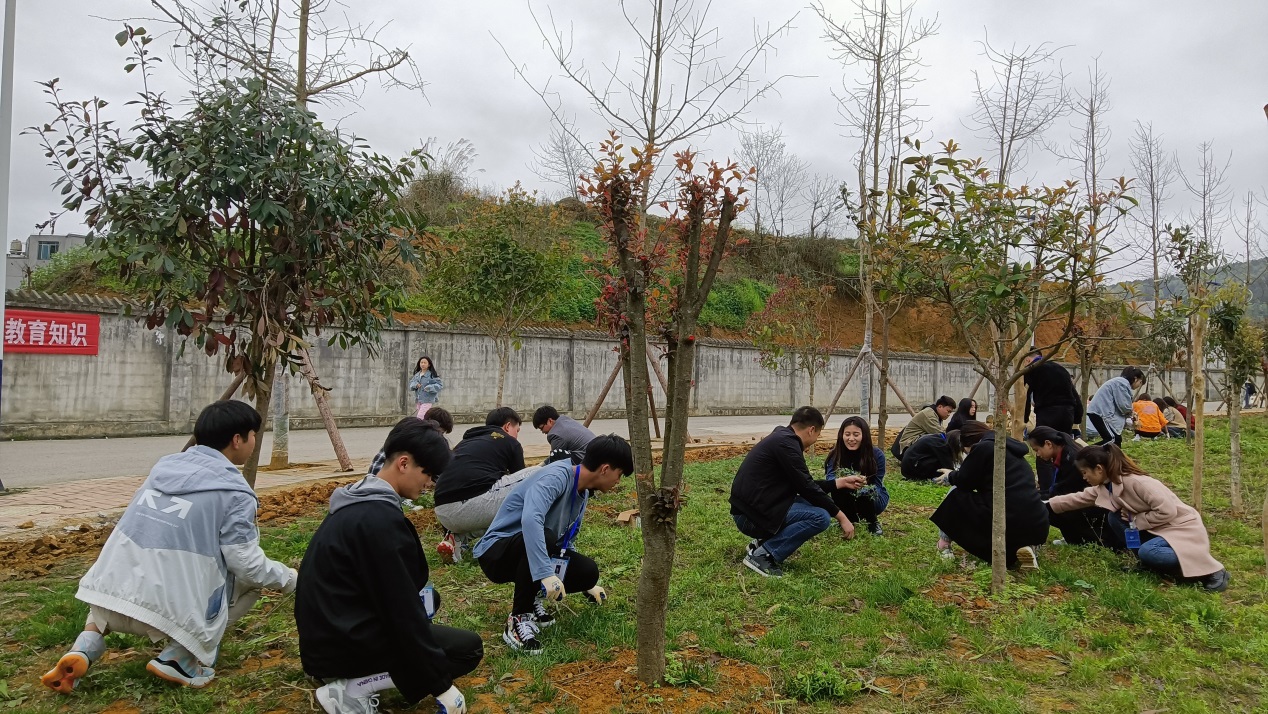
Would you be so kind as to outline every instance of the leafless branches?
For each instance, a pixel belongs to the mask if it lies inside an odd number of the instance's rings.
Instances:
[[[1221,164],[1215,156],[1213,142],[1207,141],[1199,144],[1200,159],[1196,170],[1191,175],[1181,170],[1178,177],[1197,204],[1196,210],[1191,215],[1192,228],[1199,243],[1208,246],[1213,250],[1219,250],[1222,245],[1221,239],[1222,233],[1228,222],[1227,210],[1231,194],[1225,178],[1231,162],[1231,155]]]
[[[992,143],[997,159],[997,180],[1006,183],[1012,172],[1024,164],[1027,149],[1042,137],[1043,133],[1069,109],[1070,100],[1065,85],[1065,76],[1056,57],[1062,48],[1045,43],[1033,47],[998,49],[991,45],[988,37],[981,42],[982,53],[992,64],[991,74],[984,78],[976,70],[974,95],[976,109],[970,118],[969,127],[977,132],[980,137]]]
[[[845,214],[847,190],[845,184],[835,177],[829,175],[815,174],[804,186],[802,199],[804,203],[807,216],[807,231],[810,239],[830,237],[839,229],[841,220]]]
[[[1136,130],[1130,144],[1131,150],[1131,164],[1136,177],[1137,194],[1141,202],[1141,209],[1133,214],[1147,236],[1152,262],[1152,278],[1154,314],[1159,314],[1161,299],[1161,263],[1165,258],[1165,246],[1161,243],[1164,224],[1163,207],[1172,197],[1169,190],[1176,177],[1176,164],[1174,158],[1165,153],[1161,136],[1155,133],[1152,123],[1136,122]]]
[[[598,162],[587,146],[578,144],[574,138],[578,133],[574,124],[569,119],[561,124],[553,124],[549,138],[534,150],[535,159],[528,168],[541,179],[560,187],[572,198],[579,198],[579,188],[580,176],[591,169]]]

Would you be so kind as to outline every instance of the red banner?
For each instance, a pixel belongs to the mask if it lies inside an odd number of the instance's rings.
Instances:
[[[99,349],[100,315],[6,309],[4,317],[4,348],[6,352],[84,355],[97,355]]]

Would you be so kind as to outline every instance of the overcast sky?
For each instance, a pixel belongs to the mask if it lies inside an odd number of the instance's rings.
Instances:
[[[1082,88],[1093,57],[1110,79],[1110,173],[1130,175],[1128,143],[1136,120],[1151,122],[1188,172],[1196,167],[1199,143],[1211,139],[1221,160],[1231,159],[1227,182],[1232,195],[1263,194],[1268,156],[1268,127],[1262,107],[1268,100],[1268,1],[1226,0],[1212,4],[1177,0],[1070,0],[1046,3],[1011,0],[919,0],[916,14],[937,15],[941,31],[920,46],[926,66],[914,94],[923,106],[917,113],[928,119],[921,137],[938,141],[954,138],[972,155],[989,155],[989,149],[963,123],[973,109],[973,69],[988,70],[977,43],[988,31],[995,46],[1056,44],[1072,86]],[[400,154],[435,136],[442,143],[468,138],[478,151],[475,180],[482,186],[505,187],[517,182],[555,193],[527,169],[534,147],[547,137],[551,118],[538,97],[519,79],[494,38],[501,41],[530,78],[539,83],[557,74],[523,0],[440,2],[417,0],[363,0],[341,9],[357,21],[390,22],[379,39],[390,45],[409,46],[427,86],[424,94],[370,85],[358,104],[317,108],[321,116],[363,136],[379,153]],[[777,42],[778,51],[760,67],[761,76],[802,75],[779,83],[779,94],[758,104],[747,121],[782,126],[790,149],[811,163],[812,171],[848,178],[855,142],[841,126],[833,91],[849,71],[831,59],[818,17],[801,3],[765,0],[714,1],[711,13],[729,53],[739,52],[757,24],[779,25],[796,14],[795,27]],[[103,19],[151,16],[149,0],[18,0],[14,125],[20,129],[52,118],[36,81],[59,77],[67,97],[102,96],[123,124],[134,117],[123,104],[140,85],[121,69],[128,53],[112,40],[120,24]],[[577,54],[608,60],[624,47],[628,61],[632,38],[614,0],[534,0],[533,9],[573,25]],[[24,237],[57,206],[52,177],[33,136],[15,137],[9,237]],[[1074,176],[1077,168],[1037,148],[1022,173],[1037,183],[1056,183]],[[551,80],[587,132],[597,141],[606,129],[565,79]],[[701,139],[697,148],[710,158],[726,158],[738,143],[734,130],[720,129]],[[1075,130],[1063,119],[1047,135],[1050,142],[1067,143]],[[159,78],[173,100],[185,90],[170,69]],[[1190,208],[1182,185],[1175,185],[1172,209],[1180,217]],[[837,0],[827,5],[840,19],[851,15],[852,3]],[[58,223],[58,233],[83,229],[72,217]],[[633,11],[646,15],[642,0],[631,0]],[[1225,245],[1232,251],[1235,238],[1228,230]]]

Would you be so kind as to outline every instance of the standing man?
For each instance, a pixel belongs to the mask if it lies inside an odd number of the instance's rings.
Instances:
[[[555,617],[545,607],[545,600],[559,602],[569,592],[582,592],[594,603],[603,604],[607,594],[599,584],[599,569],[594,560],[573,550],[590,494],[614,489],[622,477],[633,472],[633,459],[630,444],[617,435],[604,435],[592,440],[580,465],[562,460],[536,469],[534,474],[518,485],[503,502],[496,517],[472,552],[486,575],[493,584],[514,583],[513,603],[502,638],[512,649],[535,655],[544,650],[537,637],[541,628],[553,624]]]
[[[401,498],[416,499],[451,462],[447,441],[434,423],[407,416],[394,427],[383,446],[387,458],[378,476],[368,475],[357,483],[334,490],[328,514],[312,537],[302,563],[296,595],[295,612],[302,666],[306,674],[326,681],[316,692],[316,699],[327,714],[370,714],[377,710],[377,693],[395,687],[411,705],[430,695],[436,698],[441,713],[460,714],[466,711],[465,698],[452,681],[472,671],[483,658],[482,638],[473,632],[430,623],[440,599],[428,586],[429,572],[417,531],[401,510]]]
[[[583,456],[587,445],[595,438],[595,434],[584,425],[567,415],[561,415],[553,406],[548,405],[537,408],[533,416],[533,426],[546,435],[551,448],[547,463],[571,457],[575,462],[579,462]]]
[[[744,459],[733,482],[730,497],[731,513],[739,531],[752,539],[743,562],[746,567],[765,577],[783,577],[781,564],[809,539],[826,530],[835,518],[847,540],[854,536],[854,525],[812,478],[803,453],[817,442],[825,423],[823,415],[814,407],[802,406],[794,412],[789,426],[777,428],[755,446]]]
[[[1082,421],[1083,409],[1080,396],[1069,371],[1058,363],[1045,359],[1040,351],[1034,350],[1029,359],[1029,368],[1022,378],[1027,389],[1023,423],[1029,423],[1032,406],[1035,414],[1036,427],[1047,426],[1059,432],[1072,435],[1076,433],[1074,423]],[[1040,492],[1047,494],[1051,489],[1055,472],[1051,463],[1040,459],[1036,471]]]
[[[467,430],[453,452],[453,460],[437,484],[434,495],[436,517],[447,532],[436,548],[445,562],[460,561],[467,543],[478,539],[489,525],[502,502],[514,486],[527,477],[523,449],[517,437],[522,423],[519,413],[509,407],[501,407],[491,411],[486,417],[485,425]]]

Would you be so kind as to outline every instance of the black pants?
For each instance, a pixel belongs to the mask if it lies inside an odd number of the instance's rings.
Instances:
[[[859,496],[855,491],[847,489],[838,489],[831,492],[830,496],[835,504],[847,517],[854,524],[861,520],[870,523],[875,522],[883,507],[870,495]]]
[[[1035,409],[1036,427],[1047,426],[1059,432],[1073,435],[1073,425],[1075,421],[1081,418],[1081,411],[1071,406],[1055,405]],[[1045,494],[1050,491],[1055,474],[1055,470],[1050,462],[1043,460],[1036,460],[1036,474],[1040,492]]]
[[[1088,413],[1088,419],[1097,432],[1101,440],[1097,445],[1103,445],[1111,442],[1121,447],[1122,443],[1122,438],[1121,434],[1115,433],[1107,427],[1104,421],[1100,415],[1093,413]]]
[[[1107,525],[1107,518],[1111,516],[1110,512],[1097,506],[1083,509],[1049,514],[1050,525],[1059,529],[1065,541],[1071,545],[1096,544],[1116,550],[1125,548],[1122,537]]]
[[[481,568],[492,583],[499,584],[513,582],[515,587],[512,609],[512,615],[528,614],[534,612],[534,600],[540,588],[539,581],[533,579],[522,532],[497,542],[478,559]],[[593,588],[598,583],[599,575],[597,564],[590,558],[570,550],[568,554],[569,563],[562,580],[566,593],[579,593]],[[557,557],[559,553],[554,534],[547,530],[546,535],[547,551],[551,557]]]
[[[451,677],[456,679],[473,671],[481,663],[484,652],[480,635],[468,630],[436,624],[431,624],[431,631],[434,639],[444,652],[448,661],[448,670]]]

